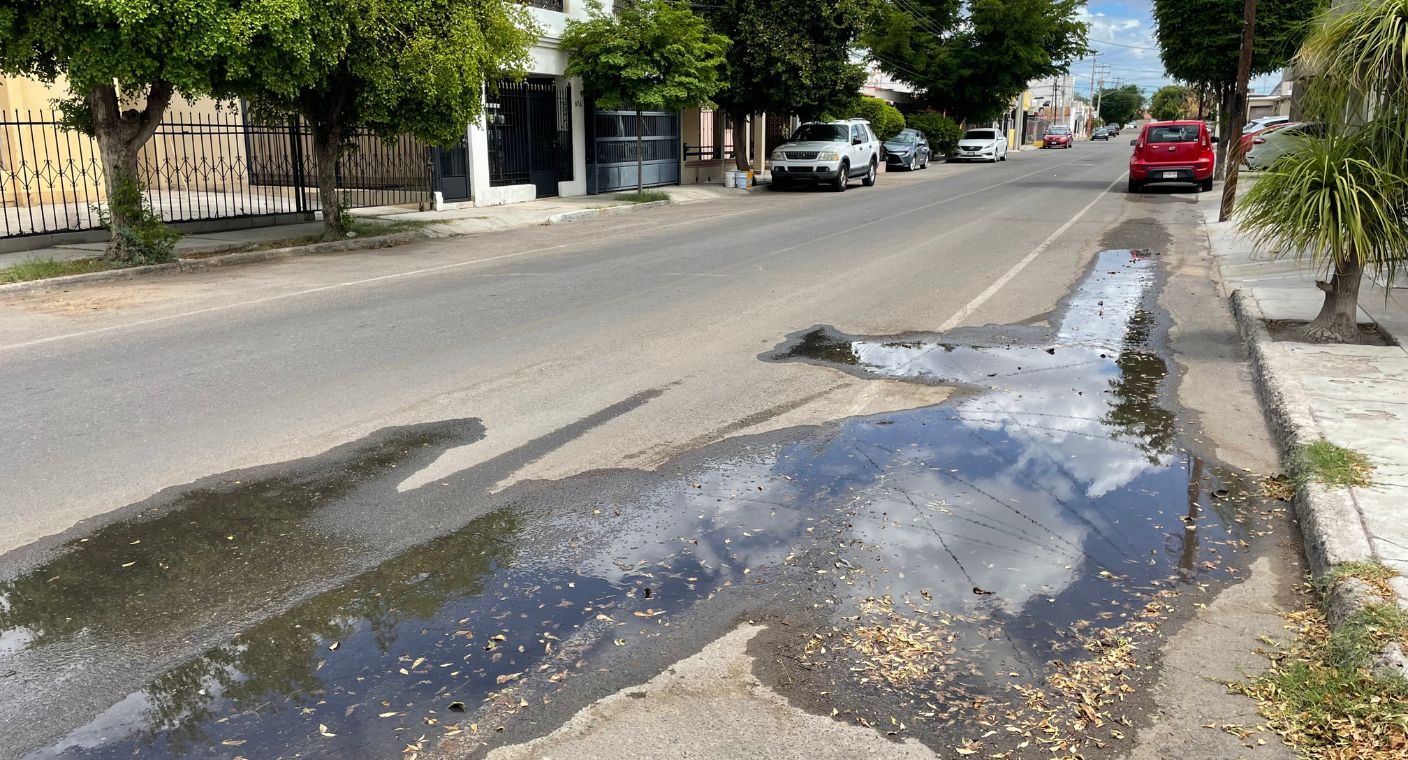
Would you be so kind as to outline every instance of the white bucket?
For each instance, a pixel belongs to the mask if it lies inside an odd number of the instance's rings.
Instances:
[[[739,171],[735,173],[736,187],[740,189],[747,189],[749,186],[749,181],[750,177],[748,172]]]
[[[724,170],[724,186],[732,188],[736,186],[738,172],[735,170]]]

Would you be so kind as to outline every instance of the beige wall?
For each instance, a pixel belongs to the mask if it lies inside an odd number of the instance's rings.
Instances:
[[[50,124],[57,115],[52,101],[68,94],[62,80],[52,85],[19,76],[0,79],[0,193],[4,205],[17,206],[69,203],[98,203],[104,199],[101,165],[95,143],[91,138]],[[203,125],[195,130],[167,127],[162,139],[153,139],[139,155],[139,170],[150,189],[196,186],[218,192],[239,179],[223,169],[233,164],[244,164],[245,148],[243,140],[234,134],[219,134],[212,124],[239,124],[239,113],[208,98],[190,102],[177,97],[170,106],[168,120],[175,118]]]

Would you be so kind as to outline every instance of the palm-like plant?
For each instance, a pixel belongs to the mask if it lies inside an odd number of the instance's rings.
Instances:
[[[1259,245],[1273,251],[1290,251],[1309,258],[1317,268],[1330,276],[1317,285],[1327,294],[1319,315],[1301,331],[1305,337],[1318,341],[1349,341],[1357,334],[1356,316],[1359,285],[1366,265],[1392,274],[1408,245],[1408,232],[1402,212],[1408,183],[1376,161],[1365,132],[1348,134],[1340,132],[1321,138],[1299,137],[1297,148],[1278,160],[1242,199],[1238,212],[1245,228],[1251,229]]]
[[[1303,330],[1304,337],[1319,341],[1350,341],[1358,334],[1355,322],[1360,279],[1366,267],[1391,277],[1408,254],[1408,86],[1408,0],[1367,0],[1353,8],[1326,11],[1296,58],[1311,78],[1302,91],[1304,117],[1326,124],[1323,138],[1301,138],[1297,150],[1277,161],[1243,199],[1237,211],[1243,226],[1276,255],[1307,257],[1328,277],[1317,285],[1326,293],[1320,314]]]

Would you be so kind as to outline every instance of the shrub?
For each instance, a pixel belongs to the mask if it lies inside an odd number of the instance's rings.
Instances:
[[[151,264],[172,261],[175,246],[182,234],[166,225],[143,196],[141,187],[135,177],[123,176],[114,181],[108,208],[98,207],[100,220],[114,234],[109,249],[109,257],[130,264]],[[115,224],[111,210],[119,210],[126,224]]]
[[[854,117],[868,120],[880,141],[889,140],[905,128],[905,121],[903,116],[895,107],[880,99],[867,96],[861,96],[853,107]]]
[[[950,118],[935,112],[909,114],[907,121],[909,128],[916,129],[925,134],[929,141],[932,153],[937,156],[953,155],[964,130]]]

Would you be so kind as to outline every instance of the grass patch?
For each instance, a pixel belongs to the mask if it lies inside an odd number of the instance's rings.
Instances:
[[[1342,563],[1335,566],[1331,574],[1332,581],[1337,582],[1349,578],[1357,578],[1372,584],[1385,582],[1397,576],[1397,572],[1382,564],[1370,561],[1353,561]]]
[[[1377,676],[1372,670],[1372,659],[1388,642],[1408,640],[1408,614],[1393,604],[1372,604],[1332,632],[1322,611],[1312,606],[1288,615],[1297,636],[1287,649],[1272,654],[1272,668],[1249,681],[1233,684],[1231,690],[1255,698],[1268,725],[1305,756],[1333,760],[1384,760],[1408,756],[1408,680]]]
[[[1370,475],[1375,468],[1362,453],[1341,447],[1322,439],[1301,446],[1299,451],[1300,479],[1302,483],[1314,480],[1329,486],[1367,486],[1371,484]]]
[[[613,196],[614,200],[630,203],[642,203],[664,201],[670,201],[670,196],[667,192],[654,190],[646,190],[641,192],[619,193]]]
[[[122,268],[122,264],[96,259],[87,259],[60,261],[49,258],[34,258],[12,266],[0,268],[0,284],[37,280],[69,275],[105,271],[111,269]]]

